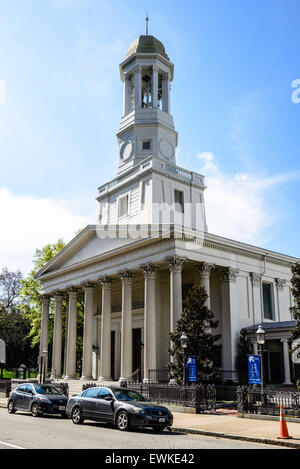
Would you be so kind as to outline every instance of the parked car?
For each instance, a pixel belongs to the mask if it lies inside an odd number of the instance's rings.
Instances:
[[[99,421],[103,421],[114,424],[118,430],[125,431],[132,427],[152,427],[154,431],[163,430],[173,424],[173,417],[171,412],[166,407],[152,403],[136,391],[127,388],[101,387],[91,387],[77,395],[69,398],[66,409],[66,413],[72,420],[74,424],[81,424],[85,419]]]
[[[19,410],[31,412],[32,416],[36,417],[43,414],[57,414],[66,417],[66,406],[69,398],[63,394],[54,386],[50,384],[23,383],[17,386],[10,394],[7,405],[9,414],[12,414]]]

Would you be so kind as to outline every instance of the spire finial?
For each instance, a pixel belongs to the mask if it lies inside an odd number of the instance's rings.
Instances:
[[[146,22],[146,34],[148,37],[148,26],[149,20],[148,13],[147,11]]]

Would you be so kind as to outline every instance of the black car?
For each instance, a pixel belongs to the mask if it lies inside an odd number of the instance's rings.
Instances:
[[[101,387],[91,387],[77,395],[69,398],[66,409],[67,415],[71,417],[74,424],[78,424],[83,423],[84,419],[99,421],[103,421],[114,424],[121,431],[127,430],[131,427],[151,427],[155,430],[163,430],[173,424],[173,418],[172,413],[165,407],[152,403],[140,394],[133,390],[127,388]]]
[[[19,410],[31,412],[32,416],[36,417],[43,414],[59,414],[64,417],[66,417],[66,406],[69,398],[63,394],[54,386],[50,384],[45,384],[25,383],[17,386],[10,394],[7,405],[9,414],[12,414]]]

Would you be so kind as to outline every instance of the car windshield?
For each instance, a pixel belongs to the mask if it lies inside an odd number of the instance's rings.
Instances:
[[[34,386],[37,393],[41,394],[54,395],[60,395],[63,394],[54,387],[49,385],[37,385],[35,384]]]
[[[130,390],[125,390],[121,389],[123,390],[114,390],[114,393],[117,399],[117,400],[124,401],[148,401],[148,399],[147,399],[140,394],[134,391]]]

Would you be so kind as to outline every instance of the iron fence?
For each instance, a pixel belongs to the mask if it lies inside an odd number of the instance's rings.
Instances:
[[[216,411],[216,389],[214,384],[202,384],[202,383],[191,386],[183,386],[167,384],[130,382],[132,383],[128,383],[128,387],[137,391],[146,398],[153,402],[160,404],[175,405],[193,408],[196,410],[196,413],[201,413],[207,411]],[[82,384],[82,391],[91,387],[99,386],[99,384],[95,382]],[[115,384],[113,387],[117,387]]]
[[[261,390],[260,386],[252,385],[254,386],[239,386],[237,389],[237,406],[238,412],[243,413],[269,415],[273,415],[280,416],[280,406],[283,405],[286,416],[300,417],[300,392],[293,390],[280,390],[273,388],[266,388]]]

